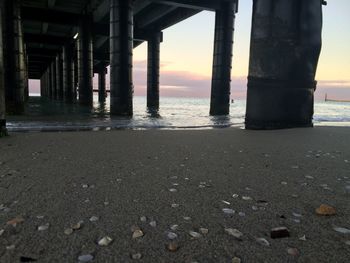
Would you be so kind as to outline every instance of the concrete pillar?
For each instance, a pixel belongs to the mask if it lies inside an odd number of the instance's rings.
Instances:
[[[62,101],[63,99],[63,69],[62,54],[57,54],[56,59],[56,99]]]
[[[29,99],[29,80],[28,63],[28,56],[26,50],[26,45],[24,45],[24,87],[24,95],[25,101],[26,103]]]
[[[104,103],[106,99],[106,80],[107,68],[103,66],[99,69],[98,76],[98,86],[99,102]]]
[[[63,93],[64,101],[69,102],[71,102],[70,103],[74,101],[73,97],[74,95],[74,79],[73,74],[74,76],[73,61],[73,52],[74,50],[71,44],[67,44],[69,45],[64,46],[62,55],[63,63]]]
[[[132,75],[133,41],[133,0],[111,0],[110,3],[110,77],[110,87],[111,91],[110,98],[110,107],[111,105],[110,113],[113,115],[133,116],[133,84]]]
[[[93,100],[93,44],[91,28],[91,17],[87,16],[81,21],[79,28],[79,35],[77,48],[78,60],[78,75],[79,103],[86,105],[92,106]]]
[[[54,60],[51,64],[51,99],[55,100],[56,98],[57,91],[56,86],[57,85],[56,80],[56,61]]]
[[[220,9],[216,11],[215,26],[214,49],[211,94],[210,115],[225,115],[229,114],[230,104],[231,82],[232,56],[233,44],[234,28],[235,14],[237,11],[238,2],[222,2],[222,5]]]
[[[3,31],[2,18],[4,13],[3,12],[3,4],[1,1],[0,6],[0,137],[7,135],[6,126],[6,117],[5,96],[5,91],[4,70],[4,66],[3,47],[4,49],[3,42]]]
[[[272,129],[298,127],[312,127],[314,97],[314,91],[316,87],[315,75],[321,48],[322,18],[322,1],[318,0],[299,1],[281,0],[254,0],[251,42],[250,63],[249,68],[246,123],[246,129]]]
[[[6,93],[6,106],[9,113],[20,114],[24,112],[25,98],[25,73],[24,48],[21,16],[20,2],[19,0],[5,0],[1,1],[4,5],[4,34],[3,38],[4,44],[5,81]]]
[[[153,34],[151,38],[148,41],[148,61],[147,84],[147,107],[155,110],[159,110],[159,85],[160,63],[160,44],[162,40],[162,32],[158,32]]]
[[[47,87],[47,97],[48,99],[52,99],[52,69],[51,65],[48,66]]]

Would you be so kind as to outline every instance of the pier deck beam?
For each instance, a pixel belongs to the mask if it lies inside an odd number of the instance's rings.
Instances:
[[[107,69],[105,66],[101,66],[101,67],[98,71],[98,89],[99,101],[100,103],[104,103],[106,99],[106,79]]]
[[[3,32],[2,19],[0,19],[0,137],[6,136],[7,135],[6,124],[6,115],[5,96],[5,90],[4,73],[3,46]],[[3,12],[3,3],[0,3],[0,17],[2,18],[4,13]]]
[[[316,87],[315,75],[321,48],[322,18],[322,1],[317,0],[301,1],[275,1],[255,0],[253,7],[252,33],[248,85],[246,120],[246,129],[273,129],[299,127],[309,127],[313,126],[312,122],[314,101],[314,91]]]
[[[24,49],[21,15],[20,2],[19,0],[7,0],[3,1],[4,6],[4,25],[5,31],[3,36],[4,46],[5,79],[6,95],[6,106],[8,112],[16,114],[21,114],[24,112],[25,98],[25,72]]]
[[[148,56],[147,87],[147,107],[154,110],[159,110],[159,86],[160,64],[160,44],[162,41],[162,32],[154,33],[148,41]]]
[[[216,11],[215,26],[214,53],[212,77],[211,99],[210,110],[210,115],[225,115],[229,114],[230,102],[231,78],[233,44],[234,28],[235,14],[237,10],[237,2],[231,2],[223,2],[221,8]]]
[[[82,18],[79,28],[79,33],[77,49],[78,59],[78,79],[79,99],[79,103],[88,106],[92,106],[93,102],[93,42],[91,29],[92,19],[89,15]]]
[[[73,62],[74,64],[73,57],[73,53],[74,49],[72,45],[73,44],[68,44],[63,47],[62,55],[63,69],[63,95],[64,101],[70,103],[74,102],[74,71]]]
[[[133,115],[133,82],[132,78],[133,38],[133,0],[111,0],[110,3],[110,77],[110,88],[111,92],[110,97],[110,105],[111,107],[110,112],[112,115],[131,116]]]

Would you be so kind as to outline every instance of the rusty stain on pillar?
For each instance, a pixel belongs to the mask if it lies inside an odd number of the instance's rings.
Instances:
[[[107,69],[105,66],[101,66],[98,71],[98,86],[99,102],[104,103],[106,99],[106,79]]]
[[[81,21],[79,28],[79,35],[77,49],[78,59],[78,79],[79,99],[79,103],[85,105],[92,106],[93,100],[93,42],[91,29],[92,19],[90,16],[86,15]]]
[[[159,110],[159,86],[160,64],[160,44],[162,40],[162,32],[155,32],[148,40],[148,57],[147,68],[148,66],[147,75],[147,107],[152,110]]]
[[[133,47],[133,0],[111,0],[110,3],[110,88],[111,92],[110,97],[110,113],[113,115],[133,116],[133,90],[132,69]]]
[[[74,76],[73,65],[73,49],[72,44],[68,44],[63,47],[62,57],[63,61],[63,93],[64,101],[65,101],[70,103],[74,101],[73,99],[74,93],[74,79],[73,74]]]
[[[314,101],[314,92],[316,88],[315,76],[321,47],[322,19],[322,1],[318,0],[299,1],[281,0],[254,0],[249,71],[246,118],[246,129],[272,129],[298,127],[312,127]]]
[[[56,59],[56,99],[62,101],[63,99],[63,67],[62,58],[62,54],[57,54]]]
[[[6,117],[5,96],[5,91],[4,70],[4,66],[3,47],[4,49],[3,42],[3,28],[2,24],[3,12],[3,4],[1,1],[0,6],[0,137],[6,136],[7,135],[6,124]]]
[[[238,2],[230,2],[222,2],[220,10],[216,10],[214,45],[214,52],[212,76],[211,100],[210,109],[210,115],[225,115],[229,114],[230,103],[231,83],[232,56],[234,29],[235,13],[237,12]]]
[[[3,35],[5,72],[6,102],[7,112],[15,114],[21,114],[24,112],[25,96],[25,77],[24,48],[20,4],[20,0],[3,0],[5,14],[4,15],[4,37]]]

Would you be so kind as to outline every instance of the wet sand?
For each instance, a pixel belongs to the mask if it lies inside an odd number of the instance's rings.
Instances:
[[[350,234],[340,233],[334,230],[334,226],[350,229],[350,128],[317,127],[313,129],[303,129],[272,131],[248,131],[237,129],[190,131],[163,131],[159,130],[137,131],[43,133],[18,133],[0,140],[0,235],[0,262],[20,262],[20,256],[36,259],[40,262],[77,262],[80,255],[91,254],[96,262],[229,262],[236,256],[244,262],[349,262],[350,246]],[[165,248],[169,241],[167,234],[172,224],[180,225],[176,231],[178,248],[177,252],[170,252]],[[270,229],[281,226],[288,227],[291,237],[279,239],[270,239]],[[322,204],[327,204],[336,208],[337,214],[333,216],[323,217],[316,214],[314,210]],[[64,230],[81,220],[85,221],[81,228],[66,236]],[[104,236],[112,237],[113,241],[108,247],[100,247],[95,243]],[[131,229],[133,225],[140,227],[145,236],[133,240]],[[225,228],[238,229],[243,234],[241,241],[225,232]],[[199,228],[207,228],[209,232],[196,239],[190,236],[189,231],[200,232]],[[25,220],[14,227],[5,223],[16,217],[21,217]],[[265,246],[257,242],[255,238],[265,238],[271,245]],[[235,209],[235,214],[229,216],[223,212],[223,208]],[[299,255],[288,255],[287,248],[296,248]],[[38,227],[49,223],[48,230],[38,231]],[[143,257],[139,260],[130,259],[137,252]],[[88,220],[94,215],[100,219],[94,222]],[[147,223],[140,220],[141,216],[147,216]],[[148,224],[153,220],[157,221],[155,227]],[[300,240],[305,234],[306,240]]]

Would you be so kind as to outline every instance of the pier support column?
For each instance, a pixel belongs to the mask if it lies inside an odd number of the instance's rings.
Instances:
[[[20,114],[24,112],[25,98],[25,72],[24,49],[21,15],[20,0],[6,0],[1,2],[4,4],[4,33],[3,37],[4,45],[5,80],[6,94],[6,106],[9,113]]]
[[[133,116],[133,84],[132,75],[133,41],[133,0],[110,0],[110,81],[110,87],[111,91],[110,98],[110,104],[111,108],[110,111],[112,115],[116,115]]]
[[[0,137],[6,136],[7,135],[6,126],[6,117],[5,96],[5,91],[4,70],[4,66],[3,47],[4,49],[3,42],[3,29],[2,20],[4,12],[3,11],[3,4],[1,1],[0,6]]]
[[[73,50],[72,44],[67,44],[69,45],[64,46],[62,54],[63,64],[63,93],[64,101],[71,103],[75,100],[73,100],[74,92],[74,76],[73,62],[74,64],[73,57]]]
[[[162,41],[162,32],[158,32],[153,34],[151,38],[148,41],[148,61],[147,84],[147,107],[154,110],[159,110],[159,86],[160,64],[160,44]]]
[[[79,35],[77,49],[78,59],[78,79],[79,99],[79,103],[85,105],[92,106],[93,102],[93,49],[92,28],[91,17],[87,16],[81,20],[79,31]]]
[[[106,98],[106,80],[107,68],[103,66],[100,67],[98,74],[98,86],[99,102],[101,103],[105,102]]]
[[[56,99],[60,101],[64,100],[63,99],[63,67],[62,58],[62,54],[57,54],[56,59],[56,95]]]
[[[279,0],[255,0],[253,6],[253,14],[250,58],[247,101],[246,124],[246,129],[273,129],[299,127],[312,127],[314,99],[314,93],[316,86],[315,75],[321,48],[322,18],[322,1],[318,0],[299,1]]]
[[[238,2],[223,2],[221,8],[216,11],[215,26],[214,49],[214,53],[212,77],[211,100],[210,111],[210,115],[225,115],[229,114],[230,103],[231,83],[232,56],[233,44],[235,14],[237,11]]]
[[[56,99],[56,61],[53,61],[51,64],[51,99]]]

